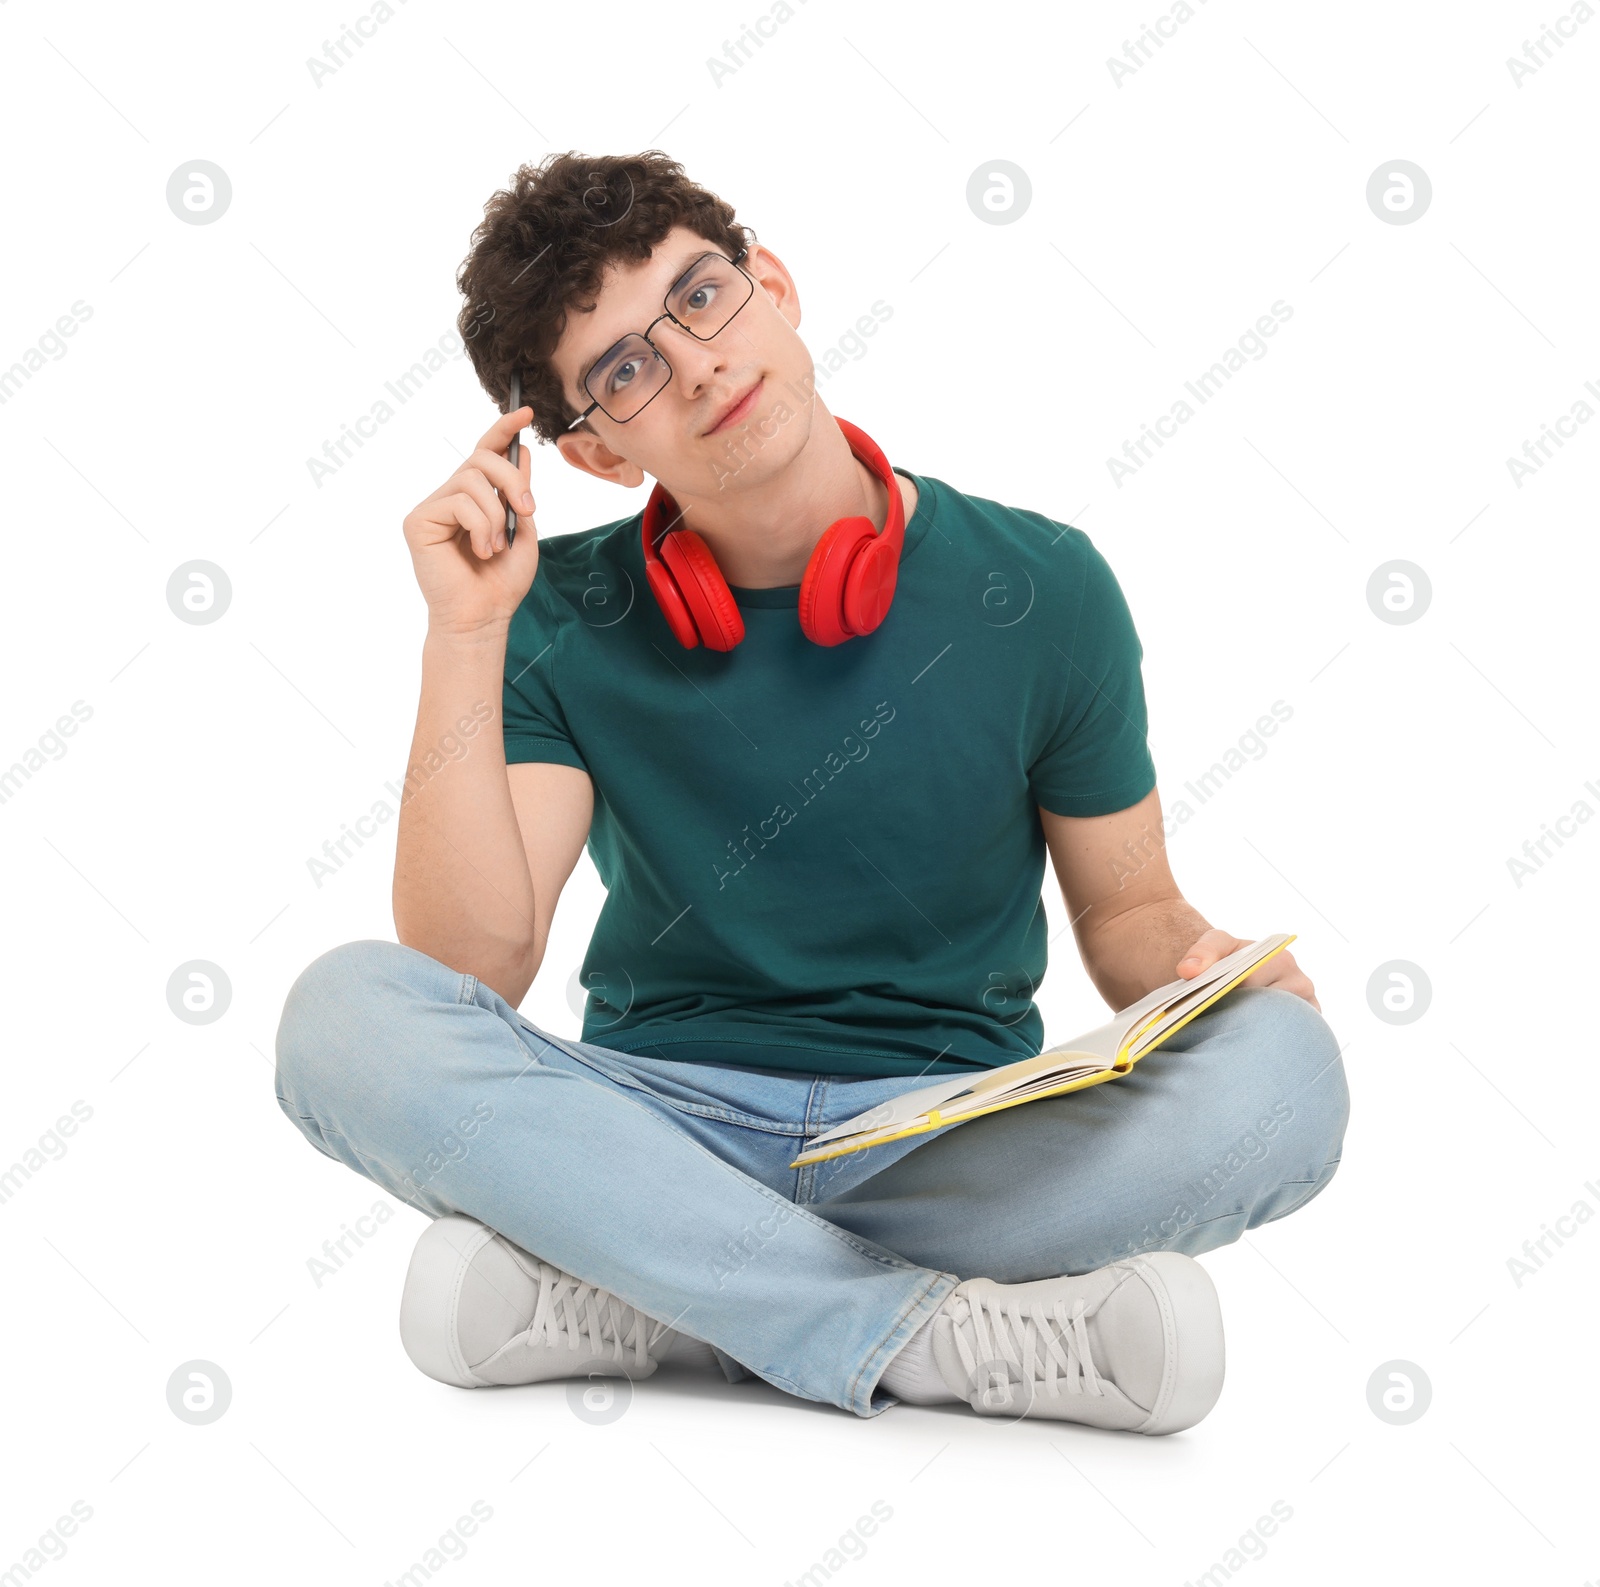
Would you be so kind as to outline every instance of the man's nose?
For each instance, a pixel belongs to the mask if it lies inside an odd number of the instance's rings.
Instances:
[[[663,331],[668,333],[666,340],[658,343],[686,397],[694,397],[719,373],[725,371],[739,354],[738,323],[732,322],[710,340],[701,339],[671,321],[663,321],[651,335],[658,338]]]

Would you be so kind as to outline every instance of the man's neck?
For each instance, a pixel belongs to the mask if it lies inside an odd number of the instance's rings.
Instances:
[[[778,477],[728,498],[725,494],[677,498],[684,513],[679,526],[697,531],[710,548],[728,585],[743,588],[771,588],[799,585],[813,549],[827,528],[841,517],[867,516],[879,530],[885,526],[889,499],[887,486],[854,456],[838,423],[818,402],[809,443]],[[895,475],[907,522],[915,509],[916,491],[909,481]]]

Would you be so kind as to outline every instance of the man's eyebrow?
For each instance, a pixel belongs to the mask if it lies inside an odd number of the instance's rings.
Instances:
[[[630,330],[611,340],[579,369],[576,379],[580,394],[585,395],[585,382],[595,368],[616,345],[628,335],[633,334]],[[702,245],[698,250],[680,259],[676,264],[663,294],[663,298],[698,259],[707,254],[718,251]]]
[[[617,338],[608,344],[606,348],[589,360],[579,371],[577,377],[577,383],[580,393],[585,393],[585,384],[590,374],[622,339]]]

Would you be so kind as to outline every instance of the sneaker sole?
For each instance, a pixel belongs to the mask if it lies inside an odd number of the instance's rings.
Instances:
[[[1148,1420],[1133,1430],[1158,1436],[1185,1429],[1203,1420],[1219,1399],[1225,1375],[1225,1353],[1220,1301],[1210,1276],[1196,1260],[1177,1252],[1156,1251],[1133,1260],[1160,1307],[1168,1343],[1168,1370]]]
[[[463,1215],[447,1215],[434,1220],[419,1238],[408,1268],[400,1306],[400,1337],[407,1356],[420,1371],[434,1380],[464,1389],[486,1385],[473,1374],[462,1356],[455,1324],[461,1284],[473,1258],[496,1236],[491,1228]]]

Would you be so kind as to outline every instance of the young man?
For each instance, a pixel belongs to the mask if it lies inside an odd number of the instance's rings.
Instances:
[[[507,413],[403,527],[430,618],[393,895],[399,943],[356,941],[321,955],[290,990],[277,1042],[279,1103],[315,1145],[436,1220],[419,1240],[401,1302],[402,1341],[423,1372],[462,1387],[603,1374],[648,1377],[663,1361],[713,1367],[869,1417],[902,1400],[1164,1434],[1202,1419],[1223,1383],[1223,1337],[1216,1291],[1194,1256],[1309,1202],[1336,1172],[1349,1105],[1338,1049],[1304,973],[1286,951],[1119,1080],[794,1170],[807,1137],[942,1074],[974,1073],[1039,1052],[1047,941],[1040,886],[1048,850],[1088,976],[1114,1010],[1244,944],[1184,901],[1166,862],[1135,630],[1113,573],[1082,531],[897,468],[818,397],[794,278],[725,205],[655,151],[632,159],[553,157],[492,198],[462,273],[462,329],[484,387],[505,407],[515,377],[531,404]],[[609,893],[585,957],[583,1040],[559,1040],[516,1013],[543,962],[558,896],[586,843]],[[601,528],[537,539],[528,459],[507,460],[511,440],[529,425],[573,466],[626,487],[656,480],[647,510]],[[937,350],[901,347],[909,386]]]

